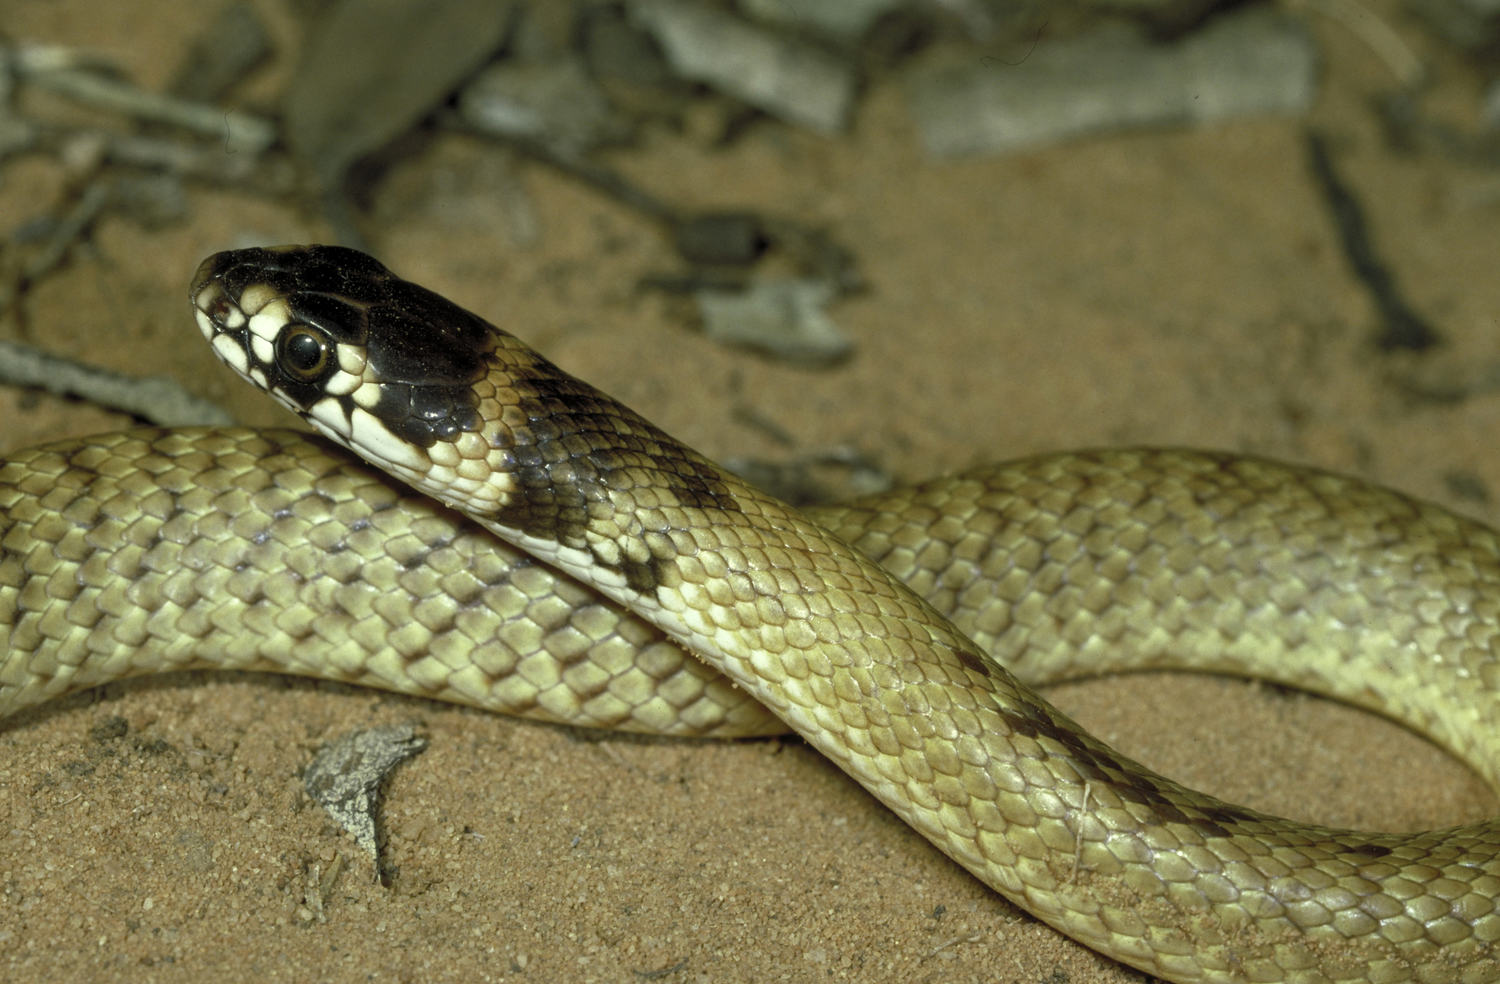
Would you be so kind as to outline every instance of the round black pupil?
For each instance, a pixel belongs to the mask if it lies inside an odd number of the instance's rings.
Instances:
[[[326,349],[321,339],[304,331],[291,334],[285,338],[282,348],[283,357],[288,369],[304,375],[314,373],[323,368],[326,360]]]

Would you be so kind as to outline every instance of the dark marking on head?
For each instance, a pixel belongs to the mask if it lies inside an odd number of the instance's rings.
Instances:
[[[603,518],[626,533],[618,551],[595,552],[601,563],[623,572],[632,588],[646,592],[661,584],[670,558],[653,552],[628,500],[633,489],[653,505],[702,511],[712,523],[743,508],[716,467],[616,401],[551,364],[515,338],[425,288],[401,280],[366,254],[340,247],[312,246],[243,250],[217,254],[203,263],[193,285],[194,296],[213,280],[236,302],[249,287],[263,284],[287,300],[294,323],[325,332],[331,346],[359,347],[381,388],[378,401],[362,404],[395,433],[423,447],[480,428],[491,445],[505,450],[515,491],[492,519],[523,534],[589,550],[588,533]],[[270,382],[304,410],[325,397],[326,377],[312,384],[274,372]],[[504,421],[481,421],[478,392],[503,391]],[[239,332],[248,359],[258,365],[244,329]],[[652,537],[656,551],[671,550],[669,538]]]
[[[366,254],[339,246],[309,246],[246,249],[215,254],[201,264],[192,289],[194,296],[210,281],[216,281],[235,304],[251,286],[264,285],[287,301],[292,320],[284,331],[310,331],[321,335],[333,352],[341,345],[360,349],[379,383],[379,399],[367,407],[394,433],[425,448],[480,426],[474,384],[488,371],[487,358],[496,343],[497,329],[434,292],[399,278]],[[325,384],[338,368],[337,356],[330,357],[325,371],[310,379],[276,363],[267,365],[254,357],[246,327],[234,331],[252,364],[266,371],[269,383],[304,410],[326,396]]]
[[[397,279],[386,267],[367,254],[346,247],[310,245],[248,248],[217,253],[204,260],[194,277],[191,292],[194,296],[211,280],[216,280],[231,297],[237,299],[251,285],[267,284],[280,293],[311,291],[356,297],[363,296],[373,287]]]

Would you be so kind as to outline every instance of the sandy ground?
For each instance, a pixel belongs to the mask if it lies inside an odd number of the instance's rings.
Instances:
[[[1303,161],[1300,121],[1274,120],[1102,139],[996,160],[940,165],[923,160],[898,90],[879,84],[865,98],[850,137],[831,141],[766,124],[720,151],[659,131],[613,162],[646,186],[698,206],[751,206],[824,223],[855,249],[872,289],[833,312],[858,343],[857,357],[833,371],[803,371],[716,346],[684,327],[676,306],[633,288],[639,276],[673,268],[658,231],[594,194],[527,166],[518,172],[542,222],[539,245],[511,245],[493,151],[456,137],[439,140],[394,171],[375,208],[377,250],[391,267],[483,313],[711,455],[788,459],[848,446],[907,480],[1045,449],[1149,443],[1251,451],[1357,473],[1494,521],[1500,462],[1489,452],[1500,418],[1500,395],[1481,387],[1443,406],[1402,397],[1399,377],[1465,385],[1500,367],[1500,282],[1493,269],[1500,177],[1432,157],[1402,158],[1384,147],[1365,100],[1391,83],[1384,67],[1340,28],[1319,21],[1327,78],[1313,118],[1371,213],[1373,230],[1412,301],[1445,333],[1446,346],[1420,359],[1376,352],[1373,307],[1349,272]],[[1041,926],[956,867],[798,740],[710,743],[602,736],[309,681],[202,673],[107,686],[0,725],[0,979],[157,980],[910,981],[1075,984],[1142,979]],[[1343,825],[1408,830],[1493,814],[1496,800],[1468,771],[1422,740],[1371,715],[1250,682],[1153,674],[1055,687],[1048,695],[1110,742],[1188,784],[1276,813]],[[214,364],[187,317],[184,285],[201,256],[228,245],[320,239],[317,218],[241,194],[193,190],[189,223],[151,231],[111,219],[0,330],[128,372],[171,375],[255,425],[289,420]],[[352,728],[413,721],[432,747],[391,782],[387,806],[393,886],[374,885],[357,847],[300,793],[299,774],[316,746]],[[197,5],[15,1],[6,10],[9,37],[99,48],[153,86],[201,16]],[[0,450],[132,424],[127,418],[34,393],[0,390]],[[51,161],[31,160],[6,171],[0,210],[8,229],[60,194],[64,177]],[[1478,82],[1440,51],[1436,103],[1462,120]],[[756,417],[791,437],[779,444]]]

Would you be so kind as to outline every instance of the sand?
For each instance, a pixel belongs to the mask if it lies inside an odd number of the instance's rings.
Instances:
[[[1327,77],[1311,121],[1328,135],[1338,165],[1368,205],[1374,234],[1412,302],[1442,330],[1447,344],[1423,358],[1378,353],[1374,310],[1347,265],[1303,160],[1302,121],[1275,119],[1103,138],[995,160],[940,164],[924,160],[896,86],[874,84],[847,138],[830,140],[760,124],[729,148],[705,150],[690,138],[660,131],[610,161],[644,185],[690,205],[755,207],[824,224],[855,250],[871,289],[832,311],[858,344],[854,359],[832,370],[795,369],[710,343],[685,325],[681,304],[635,288],[639,277],[675,269],[659,231],[589,191],[457,136],[437,139],[392,172],[374,207],[373,239],[386,263],[491,318],[712,456],[789,459],[854,448],[904,481],[1031,452],[1101,445],[1187,445],[1258,453],[1353,472],[1494,521],[1500,396],[1482,384],[1443,404],[1409,398],[1401,379],[1468,388],[1500,365],[1500,280],[1493,271],[1500,178],[1438,157],[1403,157],[1384,146],[1366,99],[1393,84],[1383,65],[1338,26],[1316,21]],[[688,742],[590,734],[356,689],[283,678],[197,673],[106,686],[0,724],[0,979],[176,981],[902,981],[1079,984],[1142,980],[1032,920],[950,862],[800,741]],[[1054,687],[1048,696],[1106,739],[1171,776],[1239,803],[1321,822],[1401,830],[1461,822],[1494,813],[1496,800],[1469,771],[1426,742],[1374,716],[1264,685],[1179,673]],[[0,329],[125,372],[170,375],[254,425],[290,421],[216,365],[186,315],[185,284],[200,257],[224,246],[321,239],[318,219],[289,205],[196,188],[184,223],[151,230],[111,218]],[[354,843],[302,794],[299,776],[315,747],[355,727],[414,722],[431,747],[394,776],[386,802],[392,886],[378,886]],[[7,11],[10,37],[101,48],[152,86],[201,15],[192,3],[98,5],[60,0]],[[123,416],[31,392],[0,389],[0,450],[132,424]],[[60,197],[69,179],[52,160],[29,159],[6,170],[0,204],[8,229]],[[1432,104],[1462,123],[1479,80],[1398,18],[1405,36],[1442,58]],[[539,243],[514,246],[501,185],[524,185],[541,224]]]

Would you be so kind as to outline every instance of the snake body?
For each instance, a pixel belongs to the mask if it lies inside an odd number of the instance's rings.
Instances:
[[[1500,716],[1500,538],[1482,525],[1355,480],[1248,458],[1179,451],[1117,451],[1046,456],[943,480],[810,518],[752,489],[486,322],[347,249],[311,247],[232,251],[204,261],[191,291],[200,327],[223,360],[330,437],[451,508],[413,498],[373,471],[290,434],[208,430],[117,435],[18,455],[0,467],[0,713],[114,677],[196,664],[314,674],[574,723],[702,735],[795,730],[957,862],[1037,917],[1118,960],[1173,981],[1488,982],[1500,979],[1500,826],[1493,822],[1406,836],[1339,831],[1267,817],[1183,788],[1108,749],[1021,683],[1105,669],[1192,665],[1268,677],[1385,711],[1426,733],[1496,781]]]

